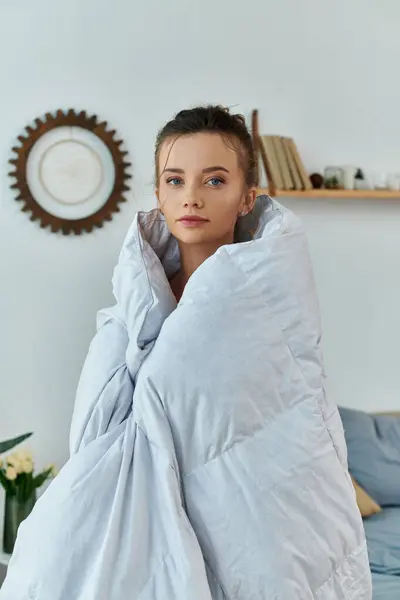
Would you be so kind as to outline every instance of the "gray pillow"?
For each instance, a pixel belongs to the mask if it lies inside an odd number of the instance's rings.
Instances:
[[[400,417],[382,415],[376,416],[343,407],[339,409],[345,432],[345,436],[348,449],[348,460],[350,472],[358,482],[380,506],[400,506]]]

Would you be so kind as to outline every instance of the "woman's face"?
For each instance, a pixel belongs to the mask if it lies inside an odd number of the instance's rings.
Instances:
[[[156,191],[159,205],[164,215],[170,231],[180,242],[187,244],[220,243],[224,244],[233,242],[235,224],[239,216],[250,212],[254,204],[256,194],[255,187],[249,190],[245,184],[245,176],[239,162],[238,150],[218,134],[208,133],[198,133],[169,139],[162,144],[159,154],[159,185]]]

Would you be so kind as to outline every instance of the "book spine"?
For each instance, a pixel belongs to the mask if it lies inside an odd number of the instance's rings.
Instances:
[[[271,190],[283,190],[283,183],[281,175],[276,158],[274,149],[273,145],[271,141],[271,136],[261,136],[260,139],[261,154],[267,174],[268,181],[270,186]],[[273,191],[270,192],[273,194]]]
[[[282,140],[283,145],[286,156],[289,169],[293,183],[293,189],[298,190],[303,190],[303,186],[301,178],[298,170],[296,164],[294,157],[292,154],[291,149],[290,142],[289,138],[284,137]]]
[[[293,190],[293,184],[288,165],[286,157],[286,153],[284,151],[283,144],[282,140],[280,136],[273,136],[272,139],[278,164],[280,169],[283,185],[285,190]]]
[[[299,154],[295,143],[293,139],[290,139],[289,144],[290,142],[291,151],[293,155],[302,183],[304,190],[308,190],[312,189],[312,185],[306,170]]]

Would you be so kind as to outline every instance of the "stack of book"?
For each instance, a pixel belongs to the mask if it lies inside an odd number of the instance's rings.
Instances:
[[[263,164],[266,172],[270,194],[272,195],[281,190],[307,190],[312,189],[311,182],[293,139],[274,135],[261,135],[259,138],[259,148]]]

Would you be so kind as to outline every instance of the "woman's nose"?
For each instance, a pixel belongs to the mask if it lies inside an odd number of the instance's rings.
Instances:
[[[186,192],[184,200],[184,206],[189,207],[195,207],[200,208],[203,206],[203,202],[201,196],[201,195],[198,190],[194,190],[193,188],[188,188]]]

